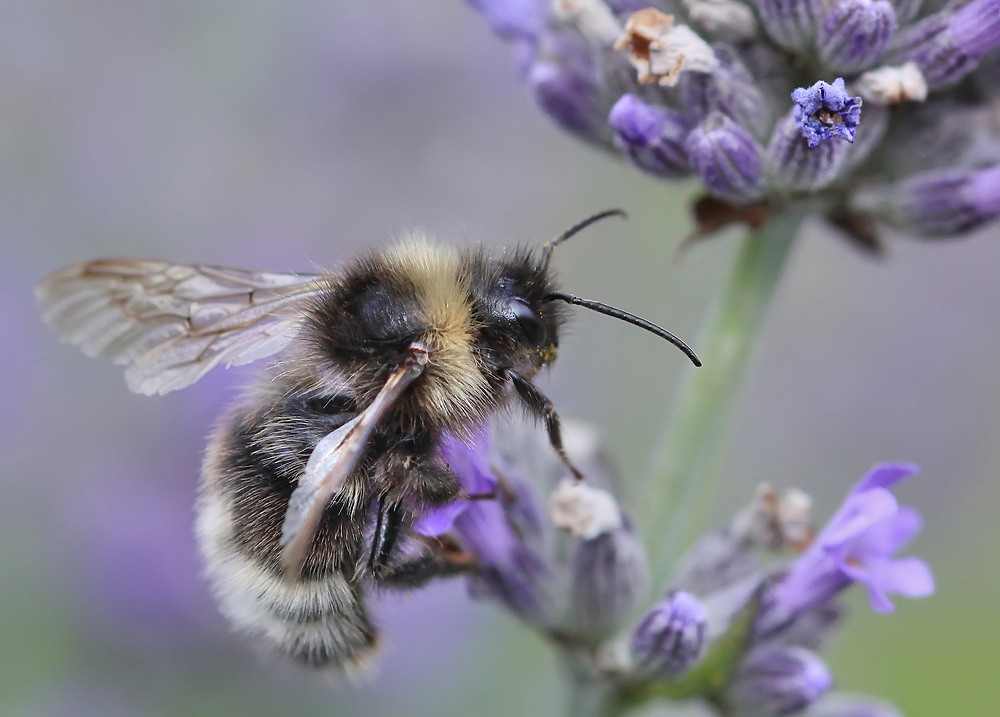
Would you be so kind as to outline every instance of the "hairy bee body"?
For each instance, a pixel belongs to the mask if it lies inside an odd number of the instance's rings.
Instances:
[[[524,253],[503,261],[414,240],[371,254],[330,276],[305,311],[299,335],[274,375],[269,377],[219,425],[209,443],[198,506],[197,531],[208,574],[223,612],[236,625],[297,661],[314,666],[361,664],[377,643],[377,634],[365,611],[365,581],[392,582],[400,561],[387,554],[377,576],[371,572],[374,504],[379,501],[398,507],[400,534],[421,511],[454,500],[459,494],[458,480],[436,456],[436,446],[445,431],[462,436],[510,401],[510,386],[500,369],[512,369],[530,379],[555,351],[557,316],[551,305],[542,320],[547,324],[545,346],[527,347],[523,337],[512,336],[511,297],[540,299],[552,290],[551,282]],[[319,441],[371,403],[414,341],[427,347],[430,356],[425,370],[377,426],[355,468],[327,506],[295,583],[283,578],[281,528],[294,489]],[[421,581],[421,573],[400,569],[403,585]],[[441,566],[427,565],[426,577],[442,572]]]
[[[550,442],[572,474],[582,477],[565,455],[556,408],[530,380],[556,356],[564,304],[578,305],[632,323],[673,342],[698,366],[698,359],[684,343],[657,325],[605,304],[556,291],[547,267],[553,247],[595,221],[623,212],[611,209],[584,220],[546,245],[539,255],[520,250],[491,257],[482,251],[446,248],[416,234],[388,249],[372,251],[336,273],[306,275],[135,259],[102,259],[66,267],[43,280],[35,287],[43,318],[60,338],[125,367],[126,384],[135,392],[157,395],[189,386],[217,365],[237,365],[284,352],[272,369],[219,424],[209,441],[197,509],[197,531],[209,580],[221,608],[235,626],[302,664],[346,671],[364,664],[379,640],[364,603],[369,584],[411,586],[469,569],[473,561],[440,543],[421,541],[411,527],[424,512],[462,497],[460,482],[437,450],[444,436],[469,437],[496,413],[515,401],[545,423]]]

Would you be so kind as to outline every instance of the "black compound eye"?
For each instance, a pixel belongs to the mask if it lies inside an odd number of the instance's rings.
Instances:
[[[547,336],[546,328],[537,312],[520,299],[515,299],[510,302],[510,308],[518,325],[529,343],[535,347],[541,346],[545,343]]]

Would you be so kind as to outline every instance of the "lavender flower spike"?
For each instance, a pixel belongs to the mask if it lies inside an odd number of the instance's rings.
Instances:
[[[843,78],[837,78],[831,85],[821,80],[808,88],[798,88],[791,93],[791,98],[797,105],[794,116],[801,133],[811,149],[823,141],[838,137],[853,143],[855,129],[860,121],[862,101],[860,97],[852,97],[847,94]]]
[[[650,677],[664,679],[674,679],[681,676],[699,660],[705,647],[707,624],[707,612],[694,596],[682,591],[677,591],[669,594],[644,617],[634,631],[630,643],[630,650],[637,671]]]
[[[717,111],[712,113],[690,133],[685,143],[688,158],[695,173],[701,178],[709,192],[718,197],[739,204],[745,204],[759,197],[764,192],[765,184],[763,169],[762,149],[749,133],[725,115]]]
[[[616,135],[615,144],[637,167],[655,175],[668,178],[678,178],[689,174],[690,170],[683,146],[687,131],[681,114],[673,110],[648,104],[632,94],[624,94],[613,107],[608,118],[608,124]]]
[[[867,587],[872,608],[878,612],[890,612],[895,608],[886,594],[897,593],[910,597],[923,597],[934,593],[933,578],[927,565],[918,558],[892,559],[892,555],[911,540],[920,530],[921,518],[915,509],[899,505],[888,489],[918,471],[916,466],[905,464],[882,464],[875,467],[851,490],[842,506],[816,538],[813,543],[795,562],[771,593],[768,608],[791,617],[828,601],[843,589],[856,582]]]

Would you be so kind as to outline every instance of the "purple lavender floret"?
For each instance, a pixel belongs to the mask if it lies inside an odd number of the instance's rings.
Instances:
[[[547,602],[541,585],[549,567],[531,539],[541,537],[541,517],[530,489],[516,476],[506,476],[504,490],[497,490],[497,480],[490,467],[490,435],[485,429],[465,440],[446,434],[439,450],[442,457],[459,478],[462,489],[472,495],[498,492],[497,500],[457,500],[425,513],[413,526],[416,532],[433,538],[452,531],[458,537],[464,549],[477,559],[479,564],[473,586],[475,592],[498,600],[524,619],[533,622],[545,621]]]
[[[825,695],[833,685],[833,677],[823,660],[812,652],[798,647],[764,646],[752,650],[738,669],[726,696],[730,714],[748,717],[775,717],[800,713]]]
[[[692,168],[711,194],[737,204],[745,204],[759,197],[765,189],[765,179],[763,169],[763,149],[749,133],[721,112],[713,111],[708,117],[690,132],[684,145]]]
[[[807,549],[774,587],[769,597],[769,608],[787,616],[794,616],[828,601],[851,584],[860,583],[866,587],[873,610],[884,614],[895,609],[887,594],[896,593],[909,597],[926,597],[934,592],[933,576],[925,562],[915,557],[893,559],[893,555],[919,532],[922,522],[919,513],[913,508],[899,505],[888,489],[918,471],[916,465],[888,463],[876,466],[851,490],[841,507]]]
[[[622,96],[612,108],[607,123],[616,134],[615,143],[639,168],[656,175],[671,178],[681,177],[689,174],[690,169],[684,149],[684,141],[687,135],[687,129],[680,113],[670,109],[648,104],[630,93]]]
[[[644,616],[632,634],[629,646],[636,667],[642,674],[663,679],[675,678],[687,671],[699,660],[705,648],[708,617],[704,607],[693,595],[683,591],[674,591],[667,595]]]
[[[838,137],[850,142],[854,141],[855,130],[860,121],[862,97],[852,97],[847,94],[843,78],[838,78],[831,84],[820,80],[808,88],[798,88],[791,93],[791,99],[796,103],[795,120],[802,135],[807,141],[809,147],[815,147],[822,141]]]

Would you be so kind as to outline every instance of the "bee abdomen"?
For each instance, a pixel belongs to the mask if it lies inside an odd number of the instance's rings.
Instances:
[[[328,573],[320,579],[288,583],[280,575],[249,556],[234,548],[229,507],[220,495],[207,491],[201,498],[198,508],[197,528],[209,580],[220,609],[236,629],[251,636],[268,648],[310,667],[349,671],[362,667],[377,646],[377,632],[368,617],[359,587],[341,573]]]

